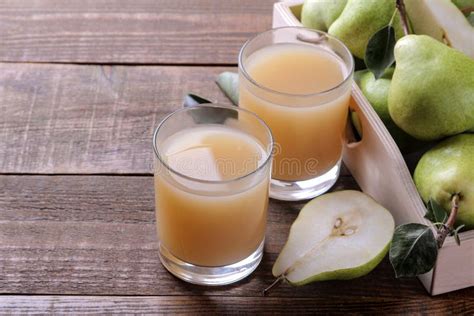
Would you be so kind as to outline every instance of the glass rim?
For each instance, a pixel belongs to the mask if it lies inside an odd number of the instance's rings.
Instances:
[[[289,97],[295,97],[302,98],[313,97],[326,94],[338,89],[346,83],[351,77],[354,72],[355,63],[352,54],[345,44],[341,41],[335,37],[330,35],[327,33],[322,31],[311,29],[301,26],[285,26],[281,27],[277,27],[257,34],[252,37],[246,41],[240,50],[238,57],[238,69],[242,72],[246,79],[259,88],[268,92],[279,95]],[[272,89],[260,84],[253,79],[247,71],[244,66],[242,61],[243,57],[243,53],[249,44],[261,36],[271,32],[278,31],[284,29],[303,30],[323,35],[333,40],[340,45],[349,56],[351,56],[350,61],[350,68],[345,77],[342,81],[333,87],[322,91],[311,93],[302,94],[298,94],[283,92]]]
[[[243,109],[237,106],[231,106],[219,104],[205,103],[190,107],[186,107],[176,110],[169,114],[159,123],[154,132],[153,139],[153,147],[155,156],[166,169],[174,174],[187,180],[209,184],[224,184],[242,180],[256,173],[265,167],[270,162],[273,155],[274,141],[273,135],[268,125],[257,115],[249,110]],[[262,164],[250,172],[238,177],[225,180],[208,180],[192,177],[184,174],[170,167],[162,158],[156,144],[158,134],[160,130],[167,121],[176,114],[198,108],[198,107],[215,108],[228,109],[248,114],[253,117],[263,126],[266,131],[270,141],[269,144],[269,150],[265,148],[266,157]],[[248,134],[254,138],[254,135]]]

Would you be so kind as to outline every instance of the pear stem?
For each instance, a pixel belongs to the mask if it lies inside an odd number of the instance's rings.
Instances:
[[[405,7],[404,0],[396,0],[396,8],[397,8],[400,15],[401,22],[404,34],[405,35],[411,34],[410,33],[408,22],[407,15]]]
[[[455,194],[452,198],[451,203],[451,210],[448,218],[445,224],[441,226],[441,227],[438,231],[437,237],[437,241],[438,249],[442,247],[445,240],[452,230],[456,219],[459,208],[459,198],[460,198],[459,194]]]
[[[474,6],[468,6],[466,7],[465,7],[461,9],[460,9],[463,14],[466,15],[470,15],[468,14],[474,11]]]
[[[280,284],[286,278],[284,274],[281,275],[272,282],[274,283],[271,284],[266,288],[262,291],[263,296],[266,296],[272,289]]]

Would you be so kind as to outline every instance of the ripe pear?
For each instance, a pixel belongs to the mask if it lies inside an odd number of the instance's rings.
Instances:
[[[347,3],[347,0],[305,0],[302,8],[301,17],[301,22],[305,27],[320,30],[326,32],[330,26],[340,15]]]
[[[417,188],[423,200],[427,203],[432,198],[448,212],[451,210],[451,199],[455,194],[459,194],[459,206],[456,224],[465,224],[467,229],[474,229],[474,134],[461,134],[449,138],[443,141],[424,154],[420,160],[415,170],[414,179]]]
[[[377,113],[391,135],[402,152],[406,154],[413,152],[423,147],[425,144],[409,135],[402,130],[395,124],[390,116],[388,109],[388,93],[394,71],[393,67],[387,69],[379,79],[375,79],[374,74],[367,70],[357,71],[354,77],[356,82],[359,86],[364,95]]]
[[[390,213],[368,196],[361,192],[348,190],[326,194],[316,198],[306,204],[291,227],[287,242],[274,264],[272,272],[275,277],[283,278],[295,285],[302,285],[315,281],[342,279],[351,279],[365,275],[375,268],[388,251],[394,230],[394,220]]]
[[[389,90],[388,105],[390,115],[395,123],[408,134],[420,140],[435,140],[464,132],[474,127],[474,60],[460,52],[445,45],[428,36],[422,35],[408,35],[399,40],[396,44],[394,52],[396,63],[396,67]]]
[[[364,59],[367,44],[372,35],[380,29],[388,25],[396,9],[396,0],[349,0],[341,14],[332,24],[328,29],[328,33],[340,39],[349,49],[353,55],[361,59]],[[396,14],[394,20],[395,35],[397,39],[404,35],[401,27],[399,15]]]
[[[467,19],[457,6],[464,8],[472,6],[474,11],[474,1],[470,0],[457,1],[456,4],[448,0],[405,0],[406,9],[414,31],[417,34],[421,34],[428,35],[464,53],[474,59],[474,27],[472,27]]]

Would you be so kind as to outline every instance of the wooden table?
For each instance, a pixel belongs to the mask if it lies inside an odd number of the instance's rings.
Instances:
[[[416,279],[396,280],[387,259],[368,276],[352,281],[319,283],[299,288],[283,285],[273,291],[269,297],[261,297],[261,290],[272,282],[271,267],[286,238],[289,227],[303,204],[271,201],[264,260],[254,274],[237,284],[218,288],[194,286],[180,281],[169,274],[159,263],[155,233],[151,141],[153,129],[165,115],[180,107],[183,95],[191,91],[222,103],[230,103],[214,83],[217,74],[225,70],[235,70],[239,48],[251,35],[271,27],[272,0],[90,0],[72,1],[50,0],[0,0],[0,293],[0,313],[77,313],[158,312],[283,313],[306,312],[333,313],[474,313],[474,288],[466,289],[431,299]],[[346,170],[333,190],[357,188],[357,184]]]

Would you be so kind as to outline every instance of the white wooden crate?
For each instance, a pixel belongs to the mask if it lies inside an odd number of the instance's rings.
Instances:
[[[363,137],[360,142],[347,144],[344,151],[343,160],[363,191],[371,196],[391,211],[397,224],[416,222],[428,224],[424,216],[426,209],[418,193],[402,154],[382,122],[356,84],[354,84],[352,93],[351,108],[357,111],[361,122]],[[431,295],[435,295],[456,290],[474,285],[474,230],[460,233],[461,246],[457,245],[452,237],[448,237],[438,255],[437,263],[432,271],[418,277]],[[303,0],[291,0],[275,3],[273,14],[273,27],[292,26],[303,26],[300,22],[300,16]]]

